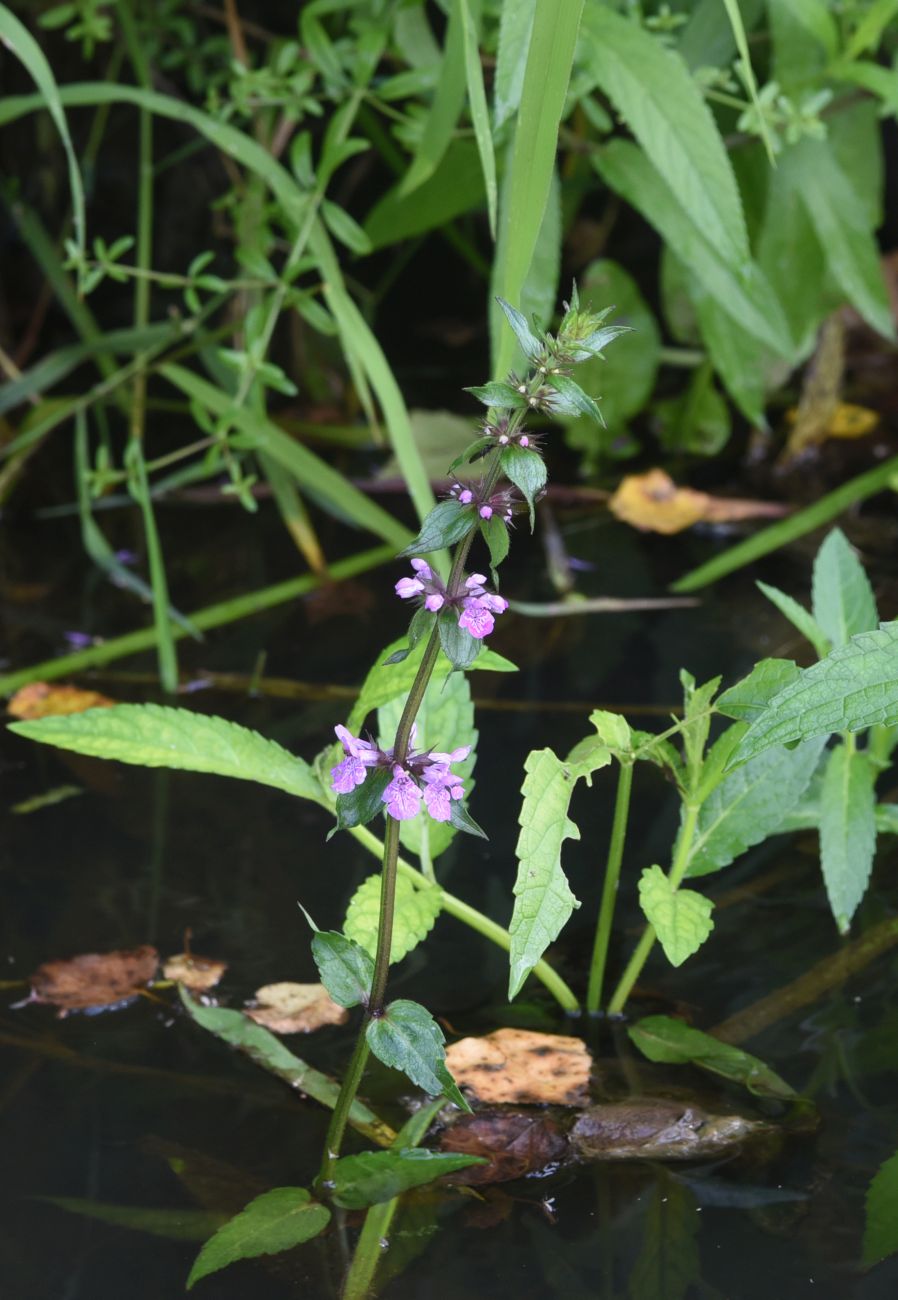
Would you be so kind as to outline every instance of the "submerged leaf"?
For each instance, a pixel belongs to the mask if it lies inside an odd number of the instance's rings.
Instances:
[[[159,964],[159,953],[151,945],[142,945],[132,950],[120,950],[99,954],[82,954],[71,959],[51,961],[40,966],[31,977],[32,994],[31,1001],[56,1005],[62,1018],[72,1011],[84,1011],[120,1005],[136,998],[155,975]]]
[[[794,1090],[761,1060],[742,1050],[671,1017],[656,1015],[643,1018],[627,1030],[630,1038],[649,1060],[662,1063],[690,1063],[717,1075],[745,1085],[752,1092],[760,1095],[789,1099],[795,1096]]]
[[[191,1289],[198,1280],[239,1260],[287,1250],[320,1234],[326,1228],[331,1216],[327,1208],[312,1199],[306,1188],[286,1187],[272,1190],[256,1198],[206,1242],[192,1267],[187,1280],[187,1289]]]
[[[36,1199],[71,1213],[94,1219],[112,1226],[139,1231],[171,1240],[202,1241],[222,1226],[227,1216],[204,1209],[186,1208],[158,1208],[115,1204],[73,1197],[44,1196]]]
[[[579,1107],[587,1105],[592,1058],[582,1039],[513,1028],[502,1028],[482,1037],[468,1037],[453,1043],[446,1051],[446,1062],[458,1084],[467,1088],[479,1102],[486,1104],[552,1104]]]
[[[255,994],[255,1005],[245,1007],[245,1013],[250,1019],[275,1033],[283,1034],[308,1033],[329,1024],[342,1024],[348,1019],[348,1012],[331,998],[322,984],[302,984],[290,982],[278,982],[261,987]]]

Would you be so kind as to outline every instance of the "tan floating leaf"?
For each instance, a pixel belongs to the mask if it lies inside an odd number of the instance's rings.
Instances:
[[[459,1085],[469,1090],[480,1102],[492,1104],[513,1103],[551,1103],[583,1107],[589,1102],[588,1087],[592,1062],[586,1046],[580,1039],[505,1027],[482,1038],[465,1038],[451,1045],[446,1051],[446,1064]]]
[[[72,1011],[84,1011],[121,1004],[134,999],[155,975],[159,962],[158,950],[148,944],[131,950],[120,950],[97,954],[82,954],[71,959],[50,961],[39,967],[31,977],[32,1001],[58,1006],[60,1017]]]
[[[33,682],[23,687],[12,696],[7,705],[8,714],[22,720],[33,720],[49,716],[72,714],[99,707],[111,707],[117,702],[99,693],[69,685],[60,685],[41,682]]]
[[[307,1033],[328,1024],[342,1024],[348,1019],[348,1011],[333,1001],[321,984],[301,984],[289,982],[280,982],[265,986],[257,990],[255,996],[256,1005],[244,1008],[246,1015],[274,1032],[286,1034],[303,1032]]]
[[[777,517],[787,512],[788,507],[778,503],[732,498],[720,498],[686,487],[678,487],[662,469],[654,468],[644,474],[625,476],[609,503],[610,509],[619,519],[641,530],[669,534],[681,531],[699,522],[729,522],[756,517]]]
[[[228,968],[228,963],[215,959],[203,957],[190,953],[181,953],[166,959],[163,966],[163,974],[166,979],[178,982],[193,992],[205,992],[218,984]]]

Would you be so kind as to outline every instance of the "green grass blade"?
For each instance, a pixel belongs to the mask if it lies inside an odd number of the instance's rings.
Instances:
[[[129,473],[129,490],[141,509],[149,565],[155,630],[155,638],[161,686],[167,693],[175,693],[178,685],[178,666],[172,625],[169,615],[170,604],[165,564],[151,497],[142,444],[139,439],[131,439],[125,453],[125,463]]]
[[[898,473],[898,455],[843,484],[814,504],[763,530],[688,573],[671,585],[671,591],[690,592],[706,586],[828,523],[851,505],[887,488]]]
[[[495,154],[479,50],[477,17],[471,0],[460,0],[464,42],[464,56],[469,106],[482,168],[487,198],[490,232],[495,242],[497,225],[497,186]]]
[[[451,0],[439,77],[430,109],[427,115],[419,145],[411,164],[400,186],[400,191],[404,196],[409,194],[432,175],[449,146],[464,102],[465,86],[465,58],[461,0]]]
[[[511,159],[507,202],[500,213],[499,236],[502,247],[495,282],[497,294],[515,306],[520,302],[549,196],[555,162],[559,126],[565,102],[584,0],[538,0],[528,55]],[[499,334],[493,362],[493,372],[496,377],[504,376],[515,354],[516,342],[510,329]]]
[[[775,150],[765,115],[759,100],[756,80],[751,62],[746,33],[741,13],[736,0],[724,0],[724,4],[742,65],[742,73],[748,93],[756,112],[760,133],[769,162],[775,167]]]

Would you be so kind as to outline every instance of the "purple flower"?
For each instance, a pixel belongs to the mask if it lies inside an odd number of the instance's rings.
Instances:
[[[400,579],[395,586],[396,593],[403,599],[423,597],[424,608],[433,614],[447,607],[456,610],[460,626],[477,639],[482,639],[491,633],[495,625],[494,615],[504,612],[508,607],[505,599],[485,587],[486,575],[475,573],[466,578],[462,587],[453,594],[448,591],[442,581],[422,559],[416,558],[411,561],[417,577]]]
[[[470,746],[459,747],[448,753],[410,750],[403,764],[394,762],[392,751],[381,749],[372,742],[356,738],[342,725],[335,729],[347,757],[331,770],[333,791],[338,794],[347,795],[364,782],[370,768],[391,769],[392,778],[381,796],[388,814],[398,820],[412,820],[421,810],[422,802],[435,821],[449,820],[451,801],[464,798],[463,780],[450,770],[451,764],[462,761],[469,756]],[[413,746],[416,742],[416,729],[413,725],[410,741]]]
[[[346,758],[331,770],[333,790],[339,794],[348,794],[364,782],[369,767],[378,765],[381,751],[374,744],[352,736],[346,727],[339,725],[334,730],[343,747]]]
[[[389,814],[397,820],[408,820],[413,818],[420,812],[422,796],[421,789],[408,772],[399,764],[395,764],[393,768],[394,777],[385,790],[382,797]]]

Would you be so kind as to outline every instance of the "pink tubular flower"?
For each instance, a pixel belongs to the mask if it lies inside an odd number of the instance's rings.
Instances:
[[[460,626],[477,639],[482,639],[491,633],[495,624],[495,615],[504,612],[509,605],[505,599],[485,587],[486,575],[476,573],[468,576],[460,589],[450,594],[438,575],[419,557],[411,560],[416,577],[399,579],[394,588],[402,599],[423,598],[423,605],[430,613],[436,613],[445,608],[455,608]]]
[[[347,795],[364,782],[370,768],[389,769],[393,776],[381,796],[388,814],[398,820],[410,820],[420,812],[423,804],[430,815],[437,821],[449,821],[452,800],[458,800],[464,797],[463,779],[450,771],[451,764],[463,761],[470,754],[470,746],[459,747],[448,753],[410,750],[403,764],[394,762],[392,750],[382,750],[372,742],[356,738],[342,725],[335,729],[346,755],[345,759],[331,770],[333,791],[338,794]],[[416,729],[413,725],[410,741],[413,746],[416,742]]]
[[[341,724],[334,729],[347,757],[331,770],[333,790],[339,794],[348,794],[364,782],[369,767],[378,765],[380,758],[380,751],[373,743],[356,738]]]
[[[398,820],[408,820],[413,818],[420,812],[422,797],[421,789],[409,773],[399,764],[395,764],[393,768],[394,777],[384,791],[382,797],[390,816]]]

